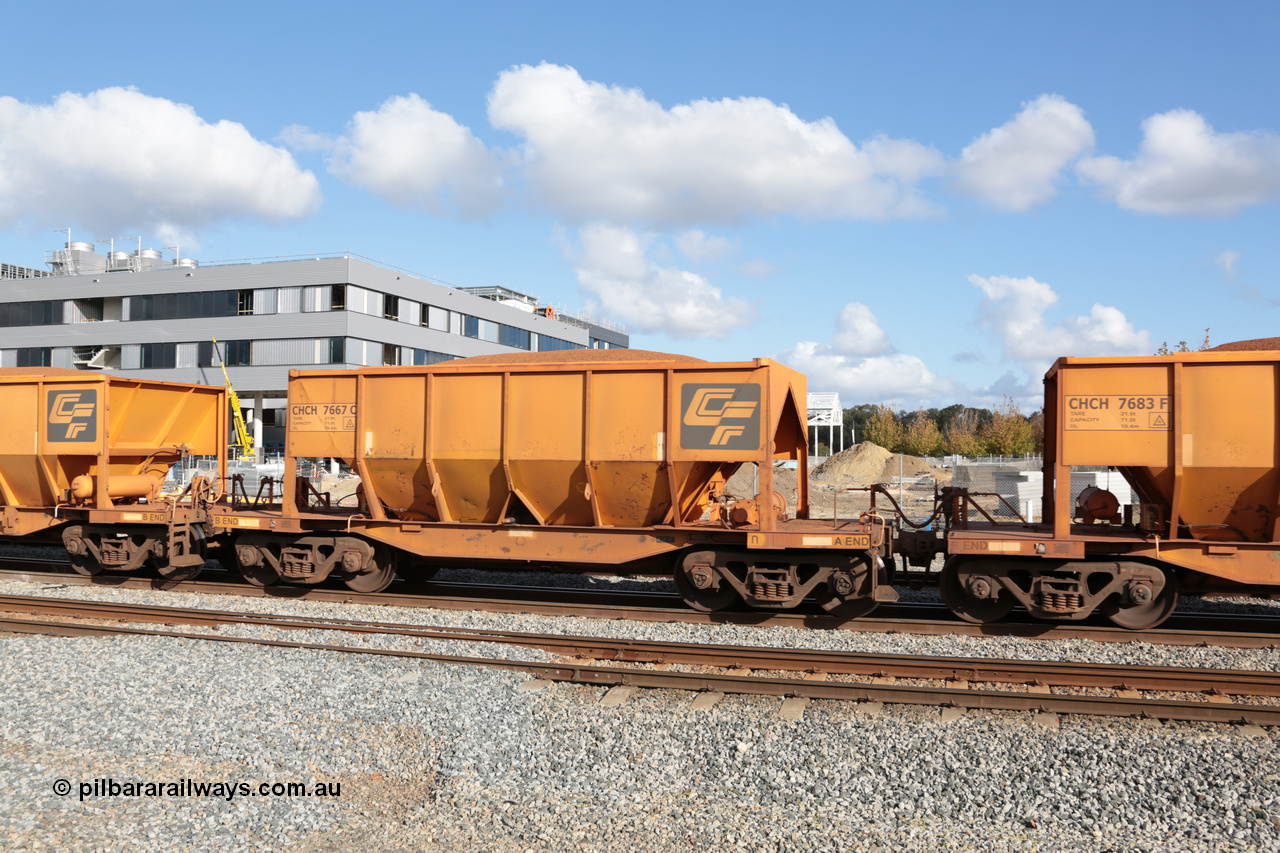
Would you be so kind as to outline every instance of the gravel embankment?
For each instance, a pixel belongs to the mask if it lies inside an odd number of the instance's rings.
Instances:
[[[934,850],[1280,850],[1280,757],[1273,730],[1254,737],[1234,726],[1065,717],[1055,729],[1017,713],[972,712],[945,724],[935,709],[886,706],[878,715],[852,703],[814,701],[798,722],[779,718],[779,699],[729,696],[709,711],[692,711],[688,693],[643,690],[615,709],[601,705],[603,689],[559,684],[530,691],[523,675],[408,660],[165,639],[65,639],[7,636],[0,641],[0,846],[10,849],[277,850]],[[391,608],[8,583],[0,591],[410,623],[907,653],[1173,663],[1274,670],[1280,663],[1275,651],[1201,649],[663,624]],[[79,797],[80,784],[109,778],[126,781],[339,782],[338,797]],[[224,626],[218,633],[530,658],[546,653],[507,647]],[[71,795],[58,797],[51,787],[59,777],[71,782]]]

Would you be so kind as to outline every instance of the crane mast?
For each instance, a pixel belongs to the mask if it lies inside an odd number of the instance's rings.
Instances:
[[[237,449],[237,460],[251,462],[256,460],[253,444],[253,439],[249,432],[242,413],[240,401],[226,369],[225,361],[223,357],[216,338],[212,338],[213,346],[225,379],[230,404],[232,411],[234,428],[236,439],[233,446]]]

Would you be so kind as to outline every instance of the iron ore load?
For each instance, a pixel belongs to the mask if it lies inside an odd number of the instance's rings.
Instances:
[[[738,604],[771,611],[813,602],[846,619],[897,598],[892,567],[897,556],[922,568],[943,554],[942,598],[959,617],[976,622],[995,621],[1018,605],[1042,621],[1080,620],[1097,611],[1127,629],[1154,627],[1174,611],[1180,594],[1280,592],[1280,350],[1244,344],[1217,351],[1136,358],[1061,358],[1046,375],[1043,519],[992,510],[994,495],[944,487],[923,524],[905,517],[884,487],[871,486],[866,500],[837,502],[850,517],[810,518],[805,376],[768,359],[724,363],[632,350],[583,350],[463,359],[434,365],[290,373],[283,497],[277,502],[252,501],[227,475],[225,444],[229,423],[225,390],[51,369],[0,370],[0,535],[11,541],[58,540],[83,574],[152,568],[171,580],[191,577],[211,553],[255,584],[317,584],[334,577],[360,593],[384,590],[397,575],[421,581],[446,566],[671,576],[688,605],[710,611]],[[338,459],[360,476],[359,506],[339,507],[298,474],[299,460]],[[167,468],[188,454],[217,457],[217,476],[197,477],[179,494],[158,493]],[[1135,495],[1129,506],[1097,486],[1074,495],[1070,475],[1079,468],[1115,470]],[[795,468],[795,493],[778,487],[778,463]],[[725,485],[750,471],[748,495]]]

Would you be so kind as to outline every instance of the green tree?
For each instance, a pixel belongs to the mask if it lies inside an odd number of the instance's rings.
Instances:
[[[1034,446],[1033,427],[1028,419],[1023,415],[1011,397],[1005,396],[1003,404],[993,412],[991,421],[980,430],[979,434],[985,453],[1002,456],[1012,456],[1032,453]]]
[[[862,441],[870,441],[893,452],[900,452],[903,435],[903,428],[891,409],[886,405],[881,404],[874,407],[875,411],[867,421],[863,429],[861,437]]]
[[[942,448],[942,436],[935,419],[922,408],[901,428],[901,452],[909,455],[918,456],[936,455]]]
[[[981,418],[978,410],[967,409],[950,419],[944,433],[944,446],[947,453],[964,456],[977,456],[983,452],[983,444],[979,436]]]

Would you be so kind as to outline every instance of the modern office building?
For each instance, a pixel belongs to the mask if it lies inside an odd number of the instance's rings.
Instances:
[[[44,366],[113,371],[144,378],[223,385],[223,359],[259,447],[280,441],[288,371],[322,366],[421,365],[474,355],[581,348],[628,348],[629,340],[623,329],[603,321],[555,313],[530,296],[502,287],[456,288],[350,254],[204,265],[188,259],[165,260],[152,249],[99,255],[89,243],[71,242],[47,255],[48,271],[0,264],[0,367]]]

